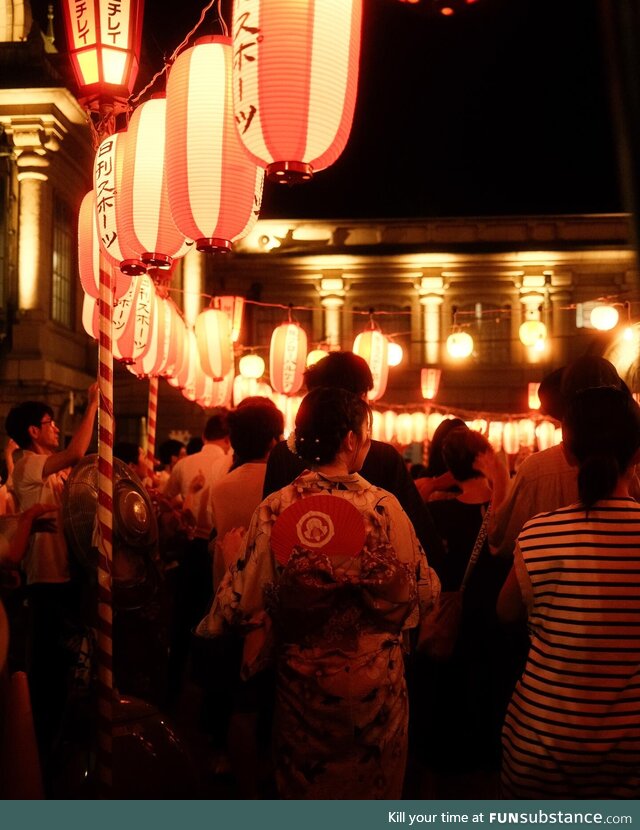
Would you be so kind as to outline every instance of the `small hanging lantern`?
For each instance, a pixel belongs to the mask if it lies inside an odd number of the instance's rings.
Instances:
[[[538,394],[540,385],[540,383],[532,382],[528,382],[528,405],[530,410],[539,410],[541,406],[541,402]]]
[[[78,270],[83,290],[92,297],[97,298],[100,292],[100,270],[111,270],[115,299],[119,299],[129,287],[130,279],[105,256],[101,250],[96,220],[95,199],[95,193],[91,189],[82,200],[78,218]]]
[[[317,2],[294,0],[245,0],[235,4],[233,27],[234,65],[233,88],[234,110],[237,127],[245,148],[256,164],[267,168],[268,178],[289,184],[310,179],[314,172],[326,168],[338,158],[348,140],[356,99],[361,30],[362,0],[324,0]]]
[[[144,0],[81,0],[63,0],[65,27],[72,67],[82,98],[95,98],[126,99],[131,95],[138,71],[144,8]]]
[[[233,404],[236,408],[246,397],[256,396],[257,392],[257,382],[255,378],[251,378],[240,374],[235,376],[233,383],[233,390],[232,394]]]
[[[368,392],[368,401],[376,401],[383,397],[386,390],[388,378],[388,340],[374,322],[371,313],[370,327],[356,336],[353,346],[353,352],[363,358],[369,366],[373,377],[373,388]]]
[[[237,296],[217,296],[213,299],[217,307],[218,307],[228,314],[230,321],[232,342],[235,343],[239,340],[242,328],[244,307],[245,301],[243,297]]]
[[[510,455],[514,455],[518,453],[520,445],[518,425],[516,422],[510,421],[505,423],[503,431],[502,442],[505,453]]]
[[[293,395],[302,387],[307,350],[307,338],[306,334],[299,324],[291,319],[276,328],[272,334],[270,346],[270,379],[271,385],[276,392],[287,395]]]
[[[423,412],[420,411],[412,413],[413,439],[416,442],[421,443],[426,439],[427,431],[427,415]]]
[[[394,341],[389,340],[388,345],[388,353],[387,358],[389,367],[395,367],[401,364],[404,356],[404,351],[401,344]]]
[[[533,420],[529,418],[524,418],[519,420],[518,424],[519,440],[521,445],[529,448],[533,448],[535,441],[535,424]]]
[[[491,421],[489,424],[487,439],[496,453],[502,449],[503,441],[503,433],[505,424],[501,421]]]
[[[438,427],[446,418],[445,414],[438,412],[433,412],[428,415],[427,422],[427,437],[429,441],[432,441],[435,432]]]
[[[173,371],[169,377],[167,374],[167,382],[172,386],[179,389],[184,389],[188,383],[191,370],[192,356],[191,352],[192,348],[192,338],[193,330],[183,323],[182,336],[182,358],[179,368]]]
[[[372,439],[380,441],[385,440],[384,433],[384,418],[381,412],[377,410],[372,410]]]
[[[383,413],[384,436],[384,440],[389,443],[392,442],[396,434],[397,413],[392,410],[388,410]]]
[[[198,39],[193,46],[180,54],[171,68],[167,83],[167,129],[166,170],[169,201],[174,222],[185,236],[194,240],[198,250],[210,253],[231,251],[233,242],[247,235],[257,220],[261,204],[264,170],[248,157],[237,133],[233,111],[231,77],[233,57],[231,37],[212,36]]]
[[[130,287],[126,293],[116,304],[113,310],[113,333],[114,355],[117,350],[120,359],[127,363],[131,363],[145,355],[149,348],[155,309],[155,290],[152,280],[144,274],[132,279]]]
[[[437,394],[441,377],[441,369],[428,367],[421,370],[421,389],[423,398],[427,400],[434,400]]]
[[[486,435],[488,428],[488,424],[486,419],[481,418],[477,418],[470,421],[469,428],[482,434],[482,435]]]
[[[463,359],[468,357],[473,353],[474,343],[472,337],[465,331],[459,330],[451,333],[448,337],[446,343],[446,348],[449,355],[455,359]]]
[[[413,442],[413,425],[411,415],[408,413],[400,413],[397,418],[395,427],[397,440],[400,445],[407,446]]]
[[[522,344],[528,347],[540,349],[540,343],[544,349],[544,342],[547,336],[547,329],[545,325],[541,320],[533,319],[527,319],[519,326],[519,338]]]
[[[323,349],[319,348],[318,349],[314,349],[309,352],[306,359],[306,366],[309,367],[315,364],[327,356],[329,352]]]
[[[590,317],[591,324],[598,330],[603,331],[608,331],[612,329],[617,325],[619,318],[619,313],[617,309],[614,305],[602,304],[594,307],[591,312]]]
[[[241,377],[257,380],[262,377],[265,371],[265,363],[262,357],[256,354],[247,354],[240,358],[238,366]]]
[[[195,332],[199,357],[203,371],[214,379],[220,381],[230,370],[232,363],[232,352],[230,322],[228,315],[220,308],[209,308],[198,314],[195,325]]]
[[[146,101],[135,109],[129,123],[125,145],[121,189],[119,230],[128,247],[134,250],[146,265],[161,268],[169,268],[174,259],[185,255],[192,244],[176,227],[170,211],[165,170],[165,134],[166,100],[162,95]]]
[[[552,421],[542,420],[537,426],[535,431],[539,450],[544,450],[549,448],[554,445],[555,437],[555,425]]]

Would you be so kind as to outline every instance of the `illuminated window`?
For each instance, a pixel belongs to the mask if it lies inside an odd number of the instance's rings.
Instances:
[[[54,196],[54,210],[52,268],[52,290],[51,313],[52,320],[69,328],[72,328],[72,294],[75,232],[73,214],[67,204],[58,198]]]

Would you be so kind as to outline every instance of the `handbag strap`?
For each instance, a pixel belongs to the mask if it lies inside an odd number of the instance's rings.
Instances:
[[[460,586],[459,590],[464,591],[466,585],[471,575],[479,557],[483,545],[488,533],[488,522],[492,505],[490,501],[486,510],[470,557]]]

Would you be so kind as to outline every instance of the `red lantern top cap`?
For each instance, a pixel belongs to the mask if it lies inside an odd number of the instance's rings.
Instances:
[[[230,36],[218,35],[210,35],[206,36],[202,36],[198,38],[194,41],[193,46],[204,44],[214,43],[221,44],[232,44],[232,39]]]

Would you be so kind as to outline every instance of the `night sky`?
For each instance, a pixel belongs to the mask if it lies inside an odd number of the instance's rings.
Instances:
[[[317,174],[313,182],[292,189],[271,184],[265,187],[262,218],[401,218],[438,216],[606,212],[622,210],[606,74],[596,0],[480,0],[462,14],[447,18],[430,14],[425,0],[413,6],[393,0],[364,0],[364,23],[358,98],[350,142],[337,164]],[[137,92],[194,25],[205,2],[146,0],[143,64]],[[200,35],[219,32],[213,10],[199,31]],[[230,1],[222,5],[228,25]],[[66,48],[62,36],[57,47]]]

